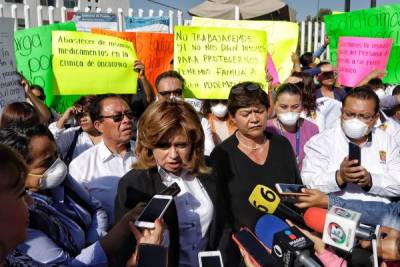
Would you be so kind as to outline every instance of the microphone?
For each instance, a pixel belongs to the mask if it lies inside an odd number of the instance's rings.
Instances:
[[[375,227],[371,227],[360,225],[361,213],[335,206],[334,205],[328,212],[326,209],[316,208],[314,207],[307,209],[304,215],[305,222],[308,227],[318,232],[323,234],[323,242],[346,251],[350,251],[354,246],[356,239],[367,240],[371,240],[376,239],[375,231]]]
[[[290,227],[283,221],[277,217],[272,215],[264,215],[256,223],[255,231],[257,238],[267,246],[272,248],[272,254],[277,261],[279,261],[280,266],[288,267],[295,266],[317,267],[321,266],[315,260],[310,257],[310,255],[314,254],[313,246],[314,246],[313,242],[305,236],[295,227]]]
[[[284,219],[289,219],[295,224],[301,227],[307,227],[302,216],[295,211],[288,207],[282,203],[279,196],[271,189],[266,186],[258,184],[253,190],[249,197],[249,201],[252,206],[261,211],[265,213],[272,214]]]

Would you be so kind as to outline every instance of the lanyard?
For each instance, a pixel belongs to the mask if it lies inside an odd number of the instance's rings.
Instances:
[[[296,160],[297,164],[299,164],[300,150],[300,128],[297,121],[296,126],[296,132],[295,139],[296,137],[295,148],[295,152]],[[282,126],[279,120],[277,120],[277,121],[279,128],[280,134],[285,137],[287,137],[286,136],[282,128]]]

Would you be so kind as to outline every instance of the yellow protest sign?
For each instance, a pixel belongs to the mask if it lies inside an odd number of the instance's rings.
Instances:
[[[197,17],[193,17],[191,25],[193,26],[214,27],[219,27],[242,28],[262,30],[267,31],[268,41],[268,52],[271,56],[274,63],[277,69],[280,81],[284,81],[290,75],[293,65],[291,58],[291,54],[296,51],[298,42],[299,32],[299,27],[296,23],[281,21],[269,21],[231,20],[214,19]]]
[[[52,37],[52,47],[53,57],[52,61],[55,80],[54,94],[62,95],[119,93],[123,94],[128,93],[136,93],[137,81],[137,73],[133,69],[134,62],[137,58],[136,53],[131,42],[115,37],[82,32],[60,31],[54,31]]]
[[[232,86],[240,82],[247,81],[252,81],[261,83],[265,86],[265,72],[267,52],[267,37],[265,31],[248,30],[229,28],[175,26],[174,57],[174,68],[185,77],[186,83],[185,96],[193,98],[206,99],[227,99]]]

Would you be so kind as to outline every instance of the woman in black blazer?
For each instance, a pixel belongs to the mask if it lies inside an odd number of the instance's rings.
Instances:
[[[168,230],[164,235],[163,245],[169,246],[169,266],[197,266],[197,252],[217,249],[223,226],[222,203],[217,197],[217,183],[210,174],[211,170],[206,165],[203,157],[204,147],[204,136],[198,115],[190,105],[182,101],[174,101],[157,101],[148,107],[139,122],[139,129],[136,153],[138,160],[133,169],[120,179],[115,205],[115,211],[116,221],[120,220],[122,216],[139,202],[148,202],[152,196],[161,192],[168,186],[175,182],[179,185],[181,192],[174,197],[174,201],[167,210],[163,217],[164,222]],[[125,266],[136,244],[133,235],[125,241],[124,249],[116,257],[118,266]]]

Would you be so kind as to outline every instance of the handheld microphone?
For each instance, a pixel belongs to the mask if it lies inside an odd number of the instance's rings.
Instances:
[[[375,227],[361,226],[359,222],[361,214],[357,212],[339,207],[333,206],[328,212],[326,209],[314,208],[308,208],[304,215],[305,222],[308,227],[318,232],[323,234],[323,240],[325,243],[344,250],[349,251],[354,247],[355,241],[356,239],[367,240],[372,240],[376,238],[374,231]]]
[[[268,247],[272,247],[272,254],[281,266],[287,267],[292,266],[296,266],[316,267],[321,266],[310,257],[314,252],[313,247],[313,242],[306,237],[295,227],[291,228],[283,221],[277,217],[272,215],[264,215],[256,223],[255,231],[257,238]]]
[[[261,211],[265,213],[272,214],[284,219],[289,219],[294,223],[301,227],[307,227],[302,216],[295,211],[288,207],[282,203],[279,196],[271,189],[266,186],[262,185],[257,185],[253,190],[249,197],[249,201],[252,206]]]

